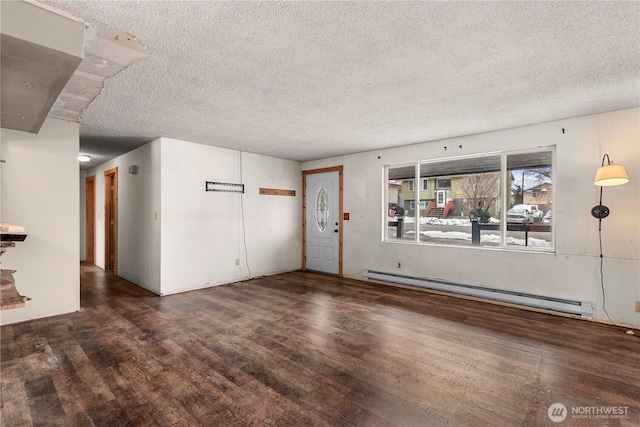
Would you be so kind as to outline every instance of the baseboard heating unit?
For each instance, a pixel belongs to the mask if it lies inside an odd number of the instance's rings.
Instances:
[[[376,271],[365,269],[364,278],[428,289],[506,303],[547,310],[561,313],[577,315],[584,317],[592,317],[593,311],[592,302],[586,301],[576,301],[511,291],[454,283],[438,280],[407,276],[392,273]]]

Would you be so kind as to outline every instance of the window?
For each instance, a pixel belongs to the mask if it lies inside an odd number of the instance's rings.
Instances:
[[[540,151],[536,152],[506,154],[507,170],[507,185],[510,195],[507,205],[508,209],[506,217],[507,225],[512,228],[525,229],[525,232],[517,233],[513,230],[505,242],[505,246],[522,246],[536,248],[551,250],[553,246],[552,221],[544,219],[545,213],[552,209],[553,199],[552,195],[553,181],[553,151]],[[542,189],[537,197],[533,196],[535,189]],[[545,193],[545,197],[540,196]]]
[[[387,212],[385,228],[387,231],[385,236],[385,240],[410,240],[415,233],[414,221],[415,215],[415,190],[414,186],[416,171],[416,167],[413,163],[408,165],[399,165],[386,168],[388,177],[386,187],[386,199],[385,208]]]
[[[553,182],[554,146],[531,150],[503,152],[443,160],[426,161],[386,167],[387,191],[385,206],[395,197],[394,202],[406,208],[401,226],[394,222],[388,222],[384,239],[389,242],[399,238],[406,242],[502,248],[516,248],[524,250],[554,251],[554,234],[551,211],[553,207]],[[420,192],[416,192],[414,186],[410,184],[403,186],[403,182],[412,183],[417,181],[420,185]],[[435,183],[435,188],[429,192],[429,180]],[[394,188],[406,188],[399,194]]]
[[[451,187],[451,179],[437,179],[436,182],[436,188],[439,189],[450,189]]]

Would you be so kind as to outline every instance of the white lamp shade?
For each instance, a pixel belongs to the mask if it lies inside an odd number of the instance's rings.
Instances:
[[[629,182],[628,176],[625,169],[622,165],[614,164],[608,164],[610,165],[603,166],[598,169],[596,173],[594,184],[600,186],[613,186],[625,184]]]

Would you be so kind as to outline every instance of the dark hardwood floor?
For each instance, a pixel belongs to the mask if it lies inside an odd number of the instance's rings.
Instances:
[[[81,267],[82,312],[1,327],[2,425],[153,426],[319,426],[512,426],[576,425],[640,426],[640,340],[608,326],[456,298],[309,273],[295,272],[161,298],[95,267]],[[547,408],[556,401],[566,406],[569,416],[559,424],[550,421]],[[586,408],[617,407],[618,418],[586,418]],[[577,407],[582,418],[572,417]]]

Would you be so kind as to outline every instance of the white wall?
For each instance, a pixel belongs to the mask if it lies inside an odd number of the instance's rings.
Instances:
[[[88,176],[96,175],[96,265],[104,269],[105,241],[105,228],[104,171],[118,167],[118,235],[117,274],[122,277],[151,291],[160,294],[160,139],[152,142],[89,170]],[[131,165],[138,165],[138,175],[133,175],[128,172]]]
[[[0,312],[1,322],[5,324],[71,312],[79,310],[80,293],[79,278],[79,171],[78,164],[79,142],[79,124],[47,118],[38,135],[5,129],[1,129],[2,158],[7,161],[1,167],[2,171],[1,192],[2,204],[1,221],[24,226],[28,232],[27,239],[6,252],[1,259],[3,269],[18,270],[14,275],[17,288],[21,294],[33,298],[22,308]]]
[[[249,265],[253,277],[301,269],[302,252],[301,216],[302,212],[302,186],[301,163],[248,153],[242,153],[243,172],[241,181],[245,184],[244,205],[244,214]],[[296,197],[259,195],[260,187],[292,190],[296,191]],[[244,261],[244,254],[241,250],[240,258]],[[242,274],[247,275],[246,268]]]
[[[244,153],[236,151],[182,141],[162,138],[162,295],[242,280],[249,277],[249,268],[253,277],[300,269],[301,260],[301,218],[301,176],[300,163]],[[245,193],[205,192],[205,182],[245,183]],[[297,197],[259,196],[259,187],[294,189]],[[241,200],[244,205],[244,236]],[[242,155],[242,174],[240,161]]]
[[[238,281],[246,278],[295,270],[301,267],[301,174],[300,163],[209,146],[165,138],[161,138],[91,170],[88,176],[96,174],[96,264],[104,268],[104,170],[119,167],[118,200],[118,275],[158,294],[164,295]],[[245,183],[245,193],[205,192],[205,181]],[[259,196],[259,187],[296,189],[296,197]],[[139,175],[128,175],[128,167],[134,164],[139,166]],[[244,204],[244,223],[242,214]]]
[[[80,224],[79,229],[80,251],[80,261],[86,261],[86,192],[86,179],[88,175],[86,170],[80,170],[79,175],[79,204]]]
[[[344,272],[346,276],[361,277],[365,268],[396,272],[396,262],[402,261],[404,274],[525,292],[595,302],[595,318],[604,319],[599,279],[598,222],[590,214],[590,208],[598,203],[599,188],[592,183],[604,153],[608,153],[615,162],[625,165],[630,179],[630,184],[604,189],[604,203],[611,208],[611,215],[603,221],[604,270],[607,310],[614,321],[640,326],[640,314],[634,312],[634,301],[640,300],[640,174],[640,121],[638,108],[621,111],[569,119],[501,131],[339,157],[304,163],[303,170],[344,164],[344,210],[351,213],[351,221],[344,221]],[[382,241],[383,165],[500,150],[530,148],[556,144],[556,153],[554,217],[556,222],[556,254],[451,246],[413,245]]]

